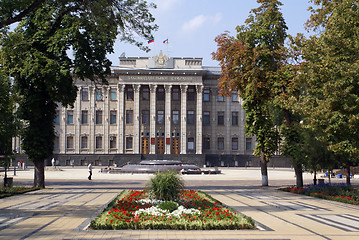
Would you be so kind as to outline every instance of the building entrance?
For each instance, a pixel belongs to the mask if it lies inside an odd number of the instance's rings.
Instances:
[[[172,154],[179,154],[179,139],[177,136],[176,138],[172,138]]]
[[[157,137],[157,154],[164,154],[164,139],[163,137],[159,137],[158,139]]]
[[[144,154],[149,154],[149,138],[147,137],[142,137],[142,144],[141,153]]]

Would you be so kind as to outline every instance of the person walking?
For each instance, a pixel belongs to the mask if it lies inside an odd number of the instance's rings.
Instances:
[[[88,180],[92,180],[92,170],[93,166],[92,168],[92,162],[90,162],[89,166],[88,164],[88,169],[89,173]]]

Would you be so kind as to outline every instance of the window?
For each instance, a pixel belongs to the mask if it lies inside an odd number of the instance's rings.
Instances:
[[[126,150],[129,150],[133,148],[133,138],[131,137],[126,137]]]
[[[67,113],[67,124],[73,124],[73,110],[68,110]]]
[[[238,139],[239,138],[236,137],[232,138],[232,150],[238,150]]]
[[[83,110],[81,113],[81,124],[87,124],[88,122],[88,111],[87,110]]]
[[[158,110],[157,113],[157,123],[159,124],[163,124],[164,122],[164,111],[162,110]]]
[[[127,94],[127,100],[134,100],[134,95],[133,88],[131,87],[127,87],[126,96]]]
[[[173,124],[179,124],[179,111],[177,110],[173,110],[172,112],[172,116]]]
[[[194,124],[194,111],[193,110],[189,110],[188,112],[187,110],[187,124]]]
[[[205,137],[203,143],[203,147],[205,150],[209,150],[210,148],[210,138],[209,137]]]
[[[117,93],[115,88],[111,88],[110,91],[110,100],[114,101],[117,100]]]
[[[194,101],[195,99],[195,89],[191,87],[189,87],[187,91],[187,100],[190,101]]]
[[[96,112],[96,116],[95,123],[98,124],[102,124],[102,110],[97,110]]]
[[[165,99],[165,95],[164,88],[158,88],[157,93],[157,100],[160,101],[164,101]]]
[[[246,150],[252,150],[252,138],[246,138]]]
[[[99,101],[103,100],[103,98],[102,89],[97,89],[96,92],[96,100]]]
[[[203,111],[203,125],[210,125],[210,112],[209,111],[205,111],[204,113]]]
[[[88,147],[88,137],[86,136],[82,136],[81,139],[81,149],[87,149]]]
[[[81,91],[81,100],[86,101],[88,101],[89,100],[88,95],[88,88],[83,88]]]
[[[126,124],[132,124],[133,122],[133,110],[126,110]]]
[[[188,145],[188,150],[194,150],[194,138],[190,137],[192,138],[188,138],[188,143],[187,141]]]
[[[220,102],[224,102],[224,97],[219,94],[218,95],[217,101]]]
[[[218,146],[218,150],[224,150],[224,139],[225,138],[222,137],[218,138],[218,142],[217,140]]]
[[[116,149],[116,136],[110,136],[110,149]]]
[[[142,110],[142,124],[149,124],[149,110]]]
[[[180,99],[179,95],[180,97],[179,88],[175,87],[173,87],[172,92],[172,100],[177,101],[181,100]]]
[[[218,125],[224,125],[224,113],[225,112],[222,111],[218,112]]]
[[[57,136],[55,136],[54,143],[54,150],[59,150],[59,137]]]
[[[233,91],[232,94],[232,101],[234,102],[238,102],[238,92],[237,91]]]
[[[102,136],[96,136],[96,149],[102,149]]]
[[[54,120],[54,124],[59,124],[59,112],[57,109],[55,119]]]
[[[232,112],[232,124],[233,126],[237,126],[238,124],[238,112]]]
[[[67,142],[66,143],[67,149],[73,149],[74,147],[73,136],[68,136],[67,138]]]
[[[110,124],[116,124],[117,112],[115,110],[111,110],[113,111],[110,111]]]
[[[203,92],[203,101],[205,102],[209,102],[210,100],[210,90],[208,89],[204,89]]]
[[[142,90],[142,99],[145,100],[149,100],[150,98],[149,88],[145,87],[143,87]]]

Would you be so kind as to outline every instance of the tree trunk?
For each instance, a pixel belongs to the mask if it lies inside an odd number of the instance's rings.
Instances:
[[[38,159],[33,161],[35,166],[34,173],[34,187],[46,188],[45,187],[45,183],[44,166],[44,159],[40,160]]]
[[[301,164],[296,164],[294,167],[296,178],[296,185],[298,188],[302,188],[303,186],[303,173]]]
[[[351,185],[350,176],[350,166],[351,165],[347,166],[346,180],[346,184],[349,185]]]
[[[262,186],[268,186],[268,177],[267,166],[267,162],[265,158],[264,154],[261,150],[260,164],[262,177]]]
[[[313,184],[316,185],[317,185],[317,176],[315,175],[317,175],[316,172],[317,171],[314,171],[314,175]]]

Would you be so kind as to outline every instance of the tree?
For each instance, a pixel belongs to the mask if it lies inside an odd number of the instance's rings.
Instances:
[[[22,136],[23,148],[30,159],[35,164],[34,187],[45,187],[44,170],[44,160],[52,155],[55,135],[53,122],[56,115],[56,109],[58,102],[64,106],[72,105],[75,101],[77,89],[74,83],[74,78],[89,80],[106,83],[105,75],[110,74],[111,63],[106,57],[107,53],[113,52],[113,44],[119,34],[120,39],[134,44],[143,49],[148,50],[135,37],[151,39],[151,32],[158,28],[153,23],[154,19],[149,11],[149,7],[155,7],[141,0],[106,0],[86,1],[49,0],[45,1],[21,1],[20,9],[28,9],[31,4],[40,3],[18,19],[18,27],[12,32],[8,32],[5,26],[1,37],[2,65],[9,75],[13,77],[16,90],[20,98],[19,103],[19,115],[26,123]],[[6,26],[9,15],[3,15],[0,20]],[[14,1],[9,6],[8,12],[12,11],[16,14],[19,10],[13,8]],[[68,57],[69,50],[73,50],[73,58]]]
[[[296,40],[297,46],[301,49],[304,62],[301,65],[301,77],[305,83],[304,93],[301,97],[297,108],[305,117],[306,121],[312,129],[318,129],[322,132],[318,140],[328,143],[328,148],[337,156],[341,156],[341,165],[348,169],[347,183],[350,184],[349,172],[350,166],[357,164],[359,153],[359,140],[358,136],[359,132],[359,84],[358,80],[359,76],[359,40],[359,9],[358,2],[354,0],[317,0],[312,2],[317,6],[311,9],[312,14],[310,19],[307,23],[307,27],[318,34],[307,39],[302,36],[298,36]]]
[[[274,125],[274,117],[271,113],[275,107],[273,104],[274,92],[273,87],[278,78],[277,72],[285,59],[284,50],[284,42],[287,36],[286,32],[287,27],[279,8],[282,4],[276,0],[256,0],[261,5],[257,8],[252,10],[244,25],[237,27],[237,37],[231,37],[226,33],[219,36],[215,40],[219,46],[217,50],[213,55],[214,59],[219,61],[222,68],[222,75],[220,79],[219,88],[229,91],[239,90],[241,96],[244,101],[243,107],[246,115],[246,122],[245,126],[247,134],[255,135],[257,143],[254,154],[260,157],[261,170],[262,176],[262,186],[268,186],[267,163],[278,147],[279,134]]]

